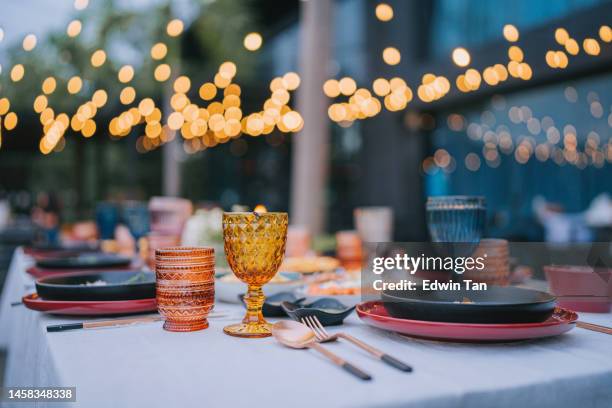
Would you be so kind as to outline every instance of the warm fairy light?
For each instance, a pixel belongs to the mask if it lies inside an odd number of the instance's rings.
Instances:
[[[291,111],[282,116],[282,123],[290,130],[295,130],[301,125],[302,119],[300,114],[294,111]]]
[[[257,204],[253,211],[257,213],[267,213],[267,211],[266,207],[262,204]]]
[[[169,36],[174,37],[179,36],[182,32],[184,28],[184,24],[183,23],[180,19],[173,19],[167,24],[166,31]]]
[[[78,76],[74,76],[69,79],[69,80],[67,84],[67,89],[70,94],[75,94],[79,92],[82,88],[83,83],[81,78]]]
[[[565,45],[566,41],[570,38],[568,31],[564,28],[557,28],[554,35],[555,37],[555,41],[560,45]]]
[[[513,25],[512,24],[508,24],[503,27],[503,35],[506,40],[510,42],[514,42],[518,41],[519,37],[519,32],[517,28]]]
[[[106,59],[106,54],[104,50],[99,49],[94,52],[91,57],[90,61],[92,66],[95,67],[99,67],[103,65],[105,63]]]
[[[562,51],[548,51],[545,56],[546,61],[548,65],[552,68],[566,68],[569,61],[567,55]]]
[[[211,100],[215,97],[217,93],[217,89],[215,85],[211,83],[205,83],[200,87],[199,92],[199,96],[204,100]]]
[[[468,69],[465,74],[465,82],[469,89],[473,91],[478,89],[481,83],[481,75],[477,70],[473,69]]]
[[[23,65],[21,64],[17,64],[11,69],[10,76],[10,77],[13,82],[17,82],[21,80],[23,77],[25,73],[25,69]]]
[[[174,82],[173,87],[174,91],[178,93],[181,93],[186,94],[189,90],[191,86],[191,82],[189,78],[186,76],[179,76]]]
[[[400,63],[401,59],[401,55],[398,49],[394,47],[388,47],[383,50],[383,52],[382,56],[385,63],[389,65],[396,65]]]
[[[343,77],[339,82],[339,87],[340,91],[343,95],[348,96],[352,95],[356,90],[356,84],[355,80],[349,77]]]
[[[510,46],[508,50],[508,56],[511,61],[522,62],[524,58],[524,56],[523,52],[521,48],[517,46]]]
[[[9,112],[4,118],[4,126],[8,131],[12,130],[17,126],[18,122],[18,117],[16,113],[14,112]]]
[[[168,80],[171,74],[171,69],[169,65],[167,64],[159,64],[155,69],[154,73],[154,77],[157,81],[162,82]]]
[[[25,51],[29,51],[33,50],[36,46],[37,42],[37,37],[33,34],[28,34],[24,39],[22,44],[23,48]]]
[[[595,56],[600,54],[601,49],[599,44],[596,39],[590,38],[586,38],[583,42],[583,48],[585,52],[589,55]]]
[[[298,74],[294,72],[288,72],[283,76],[282,81],[283,85],[287,90],[292,91],[298,88],[300,84],[301,80]]]
[[[183,126],[184,122],[184,118],[181,112],[174,112],[170,114],[168,118],[167,123],[170,129],[174,130],[178,130]]]
[[[123,88],[120,94],[120,102],[125,105],[131,104],[135,99],[136,95],[136,92],[134,88],[130,86],[126,86],[128,87]]]
[[[36,113],[40,113],[47,107],[48,103],[46,96],[42,95],[40,95],[35,98],[33,105],[34,110]]]
[[[465,67],[469,65],[470,63],[471,58],[469,53],[465,48],[461,47],[458,47],[453,50],[452,55],[453,62],[458,66],[461,67]]]
[[[155,105],[154,101],[150,98],[146,98],[142,100],[141,101],[138,106],[138,109],[141,115],[146,116],[148,116],[152,114],[154,109],[155,109]]]
[[[428,73],[424,75],[423,74],[422,83],[417,90],[417,94],[422,101],[426,102],[430,102],[437,100],[441,98],[449,92],[450,88],[450,83],[446,77],[442,76],[437,76],[431,73]]]
[[[391,90],[390,84],[388,83],[390,82],[383,78],[378,78],[373,81],[372,88],[376,95],[383,97],[387,95]]]
[[[606,25],[602,25],[599,30],[599,35],[602,41],[606,42],[608,43],[612,41],[612,31],[611,27]]]
[[[170,102],[171,107],[176,111],[180,111],[184,109],[189,103],[189,101],[185,94],[179,93],[172,95]]]
[[[91,119],[87,119],[84,123],[83,127],[81,131],[83,136],[87,138],[93,136],[96,130],[96,125],[95,121]]]
[[[225,61],[227,62],[222,63],[219,68],[219,74],[224,78],[230,80],[236,75],[237,69],[236,64],[230,61]]]
[[[71,37],[75,37],[79,35],[81,31],[82,27],[81,21],[77,20],[73,20],[68,24],[66,32],[68,36]]]
[[[262,36],[258,33],[256,32],[252,32],[247,34],[244,38],[243,44],[246,49],[250,51],[254,51],[258,50],[261,46],[263,42]]]
[[[569,38],[565,43],[565,48],[568,54],[572,55],[576,55],[578,54],[580,49],[578,43],[575,39],[571,38]]]
[[[75,0],[74,3],[74,8],[77,10],[83,10],[88,7],[89,1],[90,0]]]
[[[10,107],[10,100],[9,102],[8,98],[5,97],[0,99],[0,116],[3,115],[4,115],[9,111]]]
[[[493,86],[497,85],[500,81],[500,79],[496,70],[492,67],[487,67],[483,72],[482,76],[485,82],[489,85]]]
[[[56,88],[56,81],[54,77],[47,77],[43,82],[41,88],[43,92],[43,93],[48,95],[54,92]]]
[[[393,8],[389,5],[385,3],[381,3],[376,6],[375,10],[375,14],[377,18],[381,21],[385,22],[389,21],[393,18],[394,14]]]
[[[523,80],[529,80],[533,77],[532,76],[533,73],[530,65],[526,63],[520,63],[518,67],[518,76]]]
[[[96,90],[92,96],[92,101],[94,105],[98,108],[99,108],[105,105],[108,99],[108,96],[106,91],[102,89],[98,89],[100,90]]]
[[[118,73],[118,80],[123,83],[125,83],[129,82],[133,79],[134,75],[134,70],[132,66],[130,65],[125,65],[120,68],[120,69]]]
[[[167,46],[164,43],[160,42],[153,45],[150,51],[150,54],[153,60],[160,60],[164,58],[167,54],[168,48],[167,50]]]
[[[323,90],[326,96],[331,97],[329,98],[334,98],[340,95],[341,92],[339,83],[337,80],[333,79],[328,79],[323,85]]]

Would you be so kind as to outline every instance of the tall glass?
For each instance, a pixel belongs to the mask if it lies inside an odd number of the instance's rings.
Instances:
[[[271,325],[263,318],[262,307],[265,297],[263,293],[262,286],[271,280],[277,272],[282,262],[284,256],[288,222],[288,213],[229,212],[223,214],[223,225],[224,247],[228,263],[234,274],[249,286],[244,298],[247,308],[246,314],[241,323],[231,325],[224,328],[226,334],[238,337],[250,337],[254,338],[271,336]]]
[[[475,196],[436,196],[428,198],[426,205],[428,227],[432,241],[438,243],[437,248],[441,248],[445,255],[455,257],[472,255],[479,243],[485,227],[486,207],[485,197]]]

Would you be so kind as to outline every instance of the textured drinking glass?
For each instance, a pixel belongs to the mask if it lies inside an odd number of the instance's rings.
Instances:
[[[469,256],[478,245],[484,229],[486,212],[486,203],[484,197],[472,196],[437,196],[428,198],[426,207],[428,226],[432,241],[446,246],[447,256]]]
[[[288,223],[288,213],[275,213],[236,212],[223,214],[223,224],[224,247],[228,263],[234,274],[249,286],[244,298],[247,308],[246,314],[241,323],[231,325],[224,328],[226,334],[238,337],[266,337],[271,336],[271,325],[263,318],[262,307],[265,298],[261,287],[271,280],[277,272],[282,262],[284,256]]]
[[[213,248],[185,247],[171,247],[156,250],[155,261],[156,283],[156,297],[159,314],[165,318],[164,330],[182,332],[201,330],[208,327],[207,316],[214,306],[214,276],[215,272],[214,253]]]

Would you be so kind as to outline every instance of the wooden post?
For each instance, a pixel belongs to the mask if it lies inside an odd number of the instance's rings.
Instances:
[[[322,90],[322,86],[328,75],[331,35],[331,0],[300,1],[300,47],[299,68],[301,83],[297,96],[297,108],[304,120],[304,129],[293,137],[293,159],[291,197],[291,224],[307,226],[314,235],[323,231],[325,223],[326,203],[326,193],[329,163],[330,128],[327,113],[328,101]]]

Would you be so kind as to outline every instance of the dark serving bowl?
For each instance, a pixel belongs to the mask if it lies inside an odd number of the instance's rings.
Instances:
[[[487,290],[478,291],[468,290],[456,290],[432,291],[419,289],[408,291],[386,291],[382,293],[382,300],[385,308],[391,316],[398,318],[427,321],[470,323],[525,323],[542,322],[549,318],[554,311],[556,304],[556,297],[545,292],[515,287],[489,285]]]
[[[265,317],[287,317],[287,313],[285,311],[282,306],[282,302],[286,301],[295,304],[299,304],[306,298],[297,298],[293,293],[289,292],[281,292],[270,296],[266,298],[264,303],[262,307],[262,312]],[[244,294],[237,295],[241,301],[246,305],[244,302]]]
[[[289,317],[297,321],[301,321],[302,318],[309,316],[316,316],[323,326],[341,325],[344,319],[355,309],[355,306],[349,307],[346,306],[337,300],[332,298],[321,298],[311,303],[303,304],[289,302],[285,301],[280,304]]]
[[[86,273],[78,273],[64,274],[42,278],[36,281],[37,294],[42,298],[48,300],[79,301],[104,301],[127,300],[155,298],[155,275],[151,273],[142,271],[110,271],[106,272]]]
[[[101,253],[85,253],[75,256],[53,258],[48,258],[37,260],[36,265],[41,268],[50,269],[79,269],[102,268],[122,267],[130,264],[131,258],[113,254]]]

